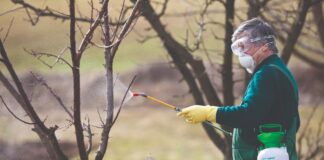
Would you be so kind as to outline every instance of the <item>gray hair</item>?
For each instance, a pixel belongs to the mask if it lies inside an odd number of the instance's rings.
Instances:
[[[263,43],[268,43],[269,45],[269,49],[274,53],[278,53],[278,49],[277,49],[275,41],[276,35],[272,27],[266,22],[265,22],[259,18],[253,18],[242,23],[235,31],[232,36],[232,41],[233,43],[237,39],[240,34],[246,31],[248,34],[248,36],[254,44],[259,46],[265,44]]]

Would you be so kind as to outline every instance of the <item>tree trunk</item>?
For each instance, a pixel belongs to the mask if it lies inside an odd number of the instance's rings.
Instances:
[[[107,90],[106,99],[107,103],[106,112],[106,118],[101,135],[101,140],[99,148],[97,154],[95,158],[97,160],[102,160],[106,152],[108,145],[109,135],[112,125],[114,114],[114,102],[113,81],[113,56],[111,50],[111,48],[105,48],[104,54],[105,56],[105,64],[106,76]],[[110,35],[109,19],[108,14],[108,4],[105,8],[104,19],[104,42],[105,46],[111,46]]]
[[[73,79],[73,92],[74,96],[73,98],[74,102],[73,105],[73,109],[74,115],[73,113],[74,119],[73,119],[75,129],[76,139],[78,147],[80,158],[82,160],[86,160],[88,159],[88,155],[86,153],[86,148],[84,142],[84,138],[82,125],[81,120],[81,102],[80,95],[81,97],[80,82],[80,60],[77,54],[76,48],[75,31],[75,0],[70,0],[70,5],[69,3],[70,11],[70,50],[72,59],[73,69],[72,67]]]
[[[226,106],[229,105],[233,105],[234,103],[233,85],[234,85],[233,79],[232,66],[232,61],[233,55],[232,57],[231,43],[232,45],[231,39],[233,32],[234,12],[234,8],[235,0],[227,0],[225,6],[226,13],[225,18],[225,37],[224,41],[225,47],[222,72],[223,93],[224,100],[224,104],[222,104]],[[229,146],[224,154],[224,159],[228,160],[232,159],[232,146],[231,148],[232,141],[232,137],[225,135],[226,141]],[[231,128],[226,128],[231,130],[233,129]]]
[[[187,51],[185,47],[175,40],[165,29],[161,22],[159,16],[155,12],[148,0],[143,3],[143,15],[158,35],[163,43],[164,46],[173,60],[174,63],[177,67],[183,76],[189,87],[194,99],[196,104],[204,104],[202,93],[205,93],[206,98],[211,105],[221,105],[221,102],[216,93],[206,72],[203,64],[201,60],[197,60],[193,58],[191,54]],[[223,141],[224,140],[214,129],[209,126],[203,125],[206,132],[211,139],[214,144],[224,153],[228,147]],[[202,92],[200,90],[197,83],[196,84],[195,78],[197,78],[198,82],[202,89]],[[190,70],[187,65],[190,65],[193,71]],[[134,0],[131,1],[134,2]],[[194,72],[194,74],[191,73]]]
[[[288,64],[290,57],[291,57],[294,46],[295,45],[303,27],[306,17],[308,10],[311,4],[311,0],[300,0],[299,3],[298,12],[294,22],[292,26],[292,28],[289,32],[285,42],[281,57],[283,61],[287,64]]]

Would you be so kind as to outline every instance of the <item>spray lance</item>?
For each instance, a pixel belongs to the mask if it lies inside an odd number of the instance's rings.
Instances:
[[[167,103],[161,100],[151,96],[147,95],[143,93],[133,93],[131,94],[135,97],[140,96],[155,102],[161,104],[161,105],[172,109],[177,112],[181,112],[181,109],[173,105]],[[208,121],[204,121],[203,123],[208,125],[228,135],[232,136],[232,133],[224,130],[212,123]]]

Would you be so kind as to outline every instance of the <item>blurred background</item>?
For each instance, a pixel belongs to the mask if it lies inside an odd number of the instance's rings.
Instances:
[[[224,58],[229,45],[226,40],[231,32],[230,28],[234,29],[243,21],[256,16],[268,21],[275,29],[278,35],[277,42],[280,54],[291,54],[288,65],[298,82],[300,93],[300,112],[302,121],[298,141],[301,159],[322,159],[324,144],[323,120],[324,106],[323,94],[324,90],[324,37],[323,2],[314,0],[305,6],[306,0],[248,0],[244,1],[186,0],[171,1],[167,0],[146,1],[158,15],[158,22],[150,22],[148,15],[142,14],[117,51],[113,64],[115,76],[121,84],[116,86],[122,91],[130,82],[134,75],[138,77],[130,90],[137,92],[144,92],[180,107],[185,107],[195,103],[192,93],[185,80],[177,68],[176,63],[166,45],[166,41],[153,25],[161,22],[166,32],[195,58],[201,60],[216,92],[222,101],[227,98],[222,94],[226,88],[224,84],[224,63],[228,63]],[[70,51],[60,52],[70,46],[69,37],[70,33],[69,20],[48,16],[39,15],[30,8],[25,8],[14,0],[0,0],[0,37],[4,42],[5,49],[36,111],[47,126],[59,125],[56,134],[64,153],[72,159],[79,159],[74,130],[67,115],[50,92],[30,72],[42,78],[71,110],[73,104],[73,82],[71,68],[61,62],[56,63],[56,58],[41,56],[32,56],[31,52],[42,52],[61,56],[71,62]],[[175,112],[140,98],[133,98],[124,105],[119,117],[111,130],[108,149],[105,158],[110,160],[129,159],[185,159],[189,160],[202,159],[223,159],[223,154],[208,137],[201,125],[189,125],[176,116]],[[89,159],[93,159],[99,143],[101,130],[100,116],[105,117],[106,95],[104,49],[92,44],[85,51],[81,60],[81,119],[86,122],[89,117],[93,133],[93,149]],[[21,123],[8,112],[3,103],[0,103],[0,159],[9,160],[47,159],[47,154],[38,137],[32,130],[32,126]],[[246,72],[238,64],[237,58],[233,56],[230,71],[233,75],[232,80],[234,104],[239,104],[244,90]],[[25,2],[37,8],[60,15],[69,15],[69,2],[65,0],[56,1],[46,0],[26,0]],[[14,113],[22,119],[29,120],[24,111],[0,82],[0,94]],[[91,1],[76,1],[76,17],[91,17]],[[109,15],[112,22],[117,20],[123,5],[123,1],[111,0],[109,4]],[[77,21],[77,47],[90,27],[88,22]],[[93,43],[102,44],[102,31],[99,26],[93,36]],[[2,62],[0,68],[5,75],[9,75]],[[94,0],[92,5],[99,9],[101,5],[98,1]],[[125,6],[132,6],[132,2],[125,0]],[[300,19],[303,9],[305,10],[305,19]],[[131,11],[125,11],[125,20]],[[295,42],[290,47],[287,41]],[[302,23],[300,31],[297,27]]]

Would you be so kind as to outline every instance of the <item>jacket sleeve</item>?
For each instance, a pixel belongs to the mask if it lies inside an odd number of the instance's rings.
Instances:
[[[275,74],[274,70],[267,66],[264,66],[257,71],[253,76],[249,85],[248,86],[242,101],[241,105],[235,106],[223,106],[218,109],[216,117],[216,122],[235,128],[254,127],[258,126],[261,122],[263,117],[267,115],[274,101],[275,93]]]

